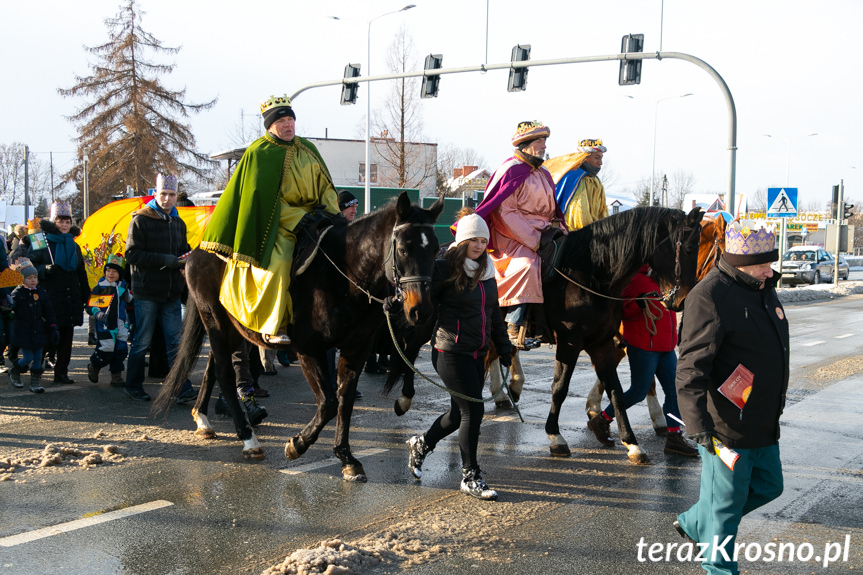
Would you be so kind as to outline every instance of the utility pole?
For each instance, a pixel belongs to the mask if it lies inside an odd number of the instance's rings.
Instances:
[[[49,152],[50,175],[51,181],[51,200],[53,204],[54,198],[54,191],[53,168],[53,152]]]
[[[834,264],[834,276],[833,281],[834,285],[838,287],[839,281],[839,271],[838,264],[839,260],[842,223],[843,213],[842,214],[844,199],[844,180],[840,178],[840,182],[838,192],[838,200],[836,210],[836,238]]]
[[[83,212],[85,221],[89,216],[89,196],[88,173],[88,168],[89,158],[86,150],[83,157],[84,169],[83,194]]]
[[[25,170],[24,193],[24,224],[26,225],[29,220],[29,146],[25,146],[24,166]]]

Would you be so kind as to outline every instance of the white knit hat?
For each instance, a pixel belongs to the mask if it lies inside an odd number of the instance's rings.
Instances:
[[[473,213],[459,219],[458,222],[455,240],[452,246],[457,246],[462,242],[474,238],[485,238],[487,241],[490,237],[489,229],[483,218],[477,214]]]

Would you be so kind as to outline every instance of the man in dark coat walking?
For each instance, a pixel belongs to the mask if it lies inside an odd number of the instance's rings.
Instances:
[[[679,407],[689,436],[698,443],[702,464],[701,486],[698,502],[675,521],[674,526],[683,537],[708,546],[702,568],[712,574],[739,574],[734,556],[735,539],[742,516],[775,499],[783,492],[783,482],[779,451],[779,418],[784,408],[789,375],[789,326],[775,290],[780,275],[771,269],[770,263],[778,260],[774,233],[756,228],[754,222],[732,222],[726,232],[726,250],[719,264],[687,295],[676,381]],[[735,461],[719,459],[716,439],[739,455]],[[721,385],[748,380],[736,395]]]

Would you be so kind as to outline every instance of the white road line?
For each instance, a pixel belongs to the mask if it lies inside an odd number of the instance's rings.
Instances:
[[[844,334],[839,336],[835,336],[835,339],[843,339],[849,337],[851,337],[856,334],[850,333],[846,334]]]
[[[332,465],[337,463],[341,463],[337,457],[335,456],[319,461],[303,465],[289,469],[280,469],[279,471],[288,475],[297,475]],[[367,456],[374,455],[388,451],[386,448],[371,448],[353,453],[357,456]]]
[[[800,344],[805,347],[809,347],[822,344],[826,342],[824,341],[813,341],[815,342],[811,342]]]
[[[49,527],[39,529],[11,536],[0,538],[0,546],[7,547],[14,546],[59,534],[110,521],[127,517],[173,505],[170,501],[158,500],[144,504],[113,511]]]

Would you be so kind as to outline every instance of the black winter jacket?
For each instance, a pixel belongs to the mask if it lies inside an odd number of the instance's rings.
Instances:
[[[56,329],[55,320],[49,295],[39,284],[33,290],[21,285],[12,290],[12,295],[14,315],[13,331],[11,345],[30,350],[44,348],[48,342],[48,335],[52,329]]]
[[[131,268],[131,289],[136,299],[163,302],[175,300],[183,292],[185,281],[179,269],[168,267],[180,256],[190,251],[185,224],[181,218],[167,215],[160,210],[147,206],[134,212],[128,231],[126,247],[126,258]]]
[[[441,351],[469,355],[475,358],[485,355],[493,338],[498,354],[508,354],[511,350],[511,344],[507,336],[504,322],[499,308],[497,286],[494,278],[479,282],[475,288],[458,293],[450,280],[452,276],[451,268],[446,260],[440,259],[435,262],[435,267],[432,285],[432,298],[437,303],[438,315],[432,338],[432,346]]]
[[[757,281],[722,260],[688,295],[683,319],[676,382],[679,406],[688,434],[713,430],[714,435],[731,448],[758,448],[775,444],[780,436],[779,418],[784,408],[789,375],[789,326],[782,306],[772,285],[757,290]],[[751,393],[743,411],[719,392],[718,387],[724,383],[740,363],[754,374]]]
[[[48,293],[58,327],[82,326],[84,308],[89,298],[90,290],[84,261],[80,248],[76,245],[76,256],[77,262],[73,271],[66,270],[55,264],[56,243],[48,238],[48,248],[35,250],[30,247],[27,255],[38,271],[39,286]],[[60,234],[55,224],[44,218],[40,223],[41,230],[47,234]],[[72,226],[69,233],[75,238],[81,233],[79,228]]]

